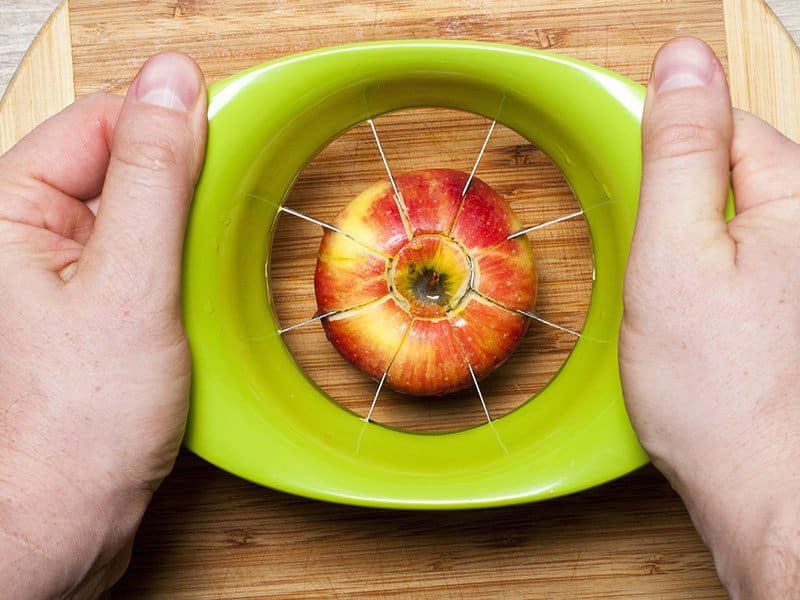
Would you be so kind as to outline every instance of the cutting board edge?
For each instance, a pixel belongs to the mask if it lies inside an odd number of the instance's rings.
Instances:
[[[42,121],[63,109],[75,100],[74,77],[68,0],[63,0],[55,9],[35,38],[25,54],[0,101],[0,154],[4,153]]]
[[[800,141],[800,103],[797,98],[796,90],[800,89],[800,49],[770,7],[762,0],[724,0],[723,5],[725,23],[730,87],[734,105],[759,116],[795,141]],[[763,68],[762,61],[769,61],[770,68]]]

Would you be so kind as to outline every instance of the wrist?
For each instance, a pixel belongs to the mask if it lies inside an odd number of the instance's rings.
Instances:
[[[775,495],[746,493],[739,489],[699,499],[684,499],[693,521],[712,554],[719,577],[733,599],[770,598],[792,598],[800,587],[800,503],[798,494],[788,492],[783,488],[772,488],[781,490]]]
[[[726,544],[717,549],[712,548],[720,578],[734,600],[741,598],[789,598],[794,596],[800,588],[800,520],[795,506],[792,514],[783,509],[774,510],[742,534],[732,548]]]
[[[96,597],[120,577],[128,563],[130,546],[150,496],[140,491],[101,486],[89,480],[72,480],[68,469],[62,472],[19,456],[3,455],[3,471],[0,475],[0,583],[14,598],[57,597]]]

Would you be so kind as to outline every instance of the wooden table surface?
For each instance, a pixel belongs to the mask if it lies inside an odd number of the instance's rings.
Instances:
[[[0,98],[4,93],[7,85],[28,47],[53,10],[62,0],[0,0],[0,29],[3,33],[3,40],[0,46]],[[766,0],[792,37],[796,43],[800,44],[800,0]]]
[[[175,471],[156,496],[142,526],[129,572],[114,590],[113,597],[206,598],[294,597],[489,598],[724,598],[709,555],[692,526],[679,499],[656,471],[649,466],[620,480],[577,495],[543,503],[500,509],[460,512],[403,512],[362,509],[314,502],[251,485],[213,467],[188,452],[181,453]],[[751,0],[724,0],[743,9],[725,15],[741,43],[725,44],[721,0],[676,0],[672,2],[581,0],[578,4],[597,18],[574,19],[567,0],[547,2],[552,33],[533,26],[523,32],[530,44],[546,45],[606,65],[642,82],[647,78],[650,57],[661,42],[678,33],[693,33],[708,39],[730,67],[737,104],[765,113],[797,138],[800,120],[779,86],[797,84],[790,76],[798,56],[790,52],[785,63],[776,59],[774,69],[757,62],[760,46],[773,38],[761,37],[761,22],[747,13]],[[265,9],[263,4],[229,0],[224,15],[214,0],[176,3],[156,0],[110,4],[101,0],[73,0],[70,31],[75,73],[69,64],[69,93],[105,89],[122,92],[144,56],[165,42],[196,55],[212,80],[270,56],[364,33],[360,30],[315,29],[317,39],[301,41],[246,26]],[[1,0],[0,20],[14,18],[5,31],[23,31],[26,18],[45,3]],[[380,3],[407,38],[429,34],[411,12],[390,9],[400,1]],[[800,29],[800,4],[793,0],[773,0],[773,5],[796,32]],[[493,30],[472,32],[479,37],[517,40],[519,23],[496,22]],[[470,34],[470,19],[438,19],[436,25]],[[321,14],[335,14],[345,4],[321,0],[316,4]],[[300,1],[271,4],[289,20]],[[214,18],[216,46],[210,48],[202,29]],[[14,47],[5,42],[0,61],[15,60]],[[30,98],[11,98],[18,117]],[[234,41],[250,34],[258,41],[237,45]],[[470,6],[490,6],[479,0],[469,0]],[[449,10],[458,12],[460,3],[452,1]],[[287,31],[298,25],[284,22]],[[755,71],[759,85],[752,85]]]

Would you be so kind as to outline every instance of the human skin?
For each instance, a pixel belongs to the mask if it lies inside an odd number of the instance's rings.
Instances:
[[[151,59],[133,82],[125,100],[111,95],[93,95],[82,99],[42,125],[0,159],[0,591],[0,596],[12,598],[94,597],[110,586],[127,567],[134,532],[155,489],[171,469],[183,435],[188,403],[190,360],[180,314],[180,268],[185,225],[193,187],[205,152],[206,96],[200,69],[184,55],[164,54]]]
[[[641,443],[686,503],[693,522],[712,551],[720,578],[733,598],[794,598],[800,589],[800,267],[800,147],[748,113],[733,111],[722,67],[707,45],[686,37],[666,45],[655,60],[643,121],[643,174],[639,212],[626,276],[623,320],[620,339],[620,368],[628,411]],[[723,213],[730,182],[734,188],[737,216],[726,223]]]
[[[154,489],[171,469],[185,427],[190,361],[179,312],[181,246],[192,187],[202,160],[206,122],[205,94],[199,69],[185,56],[167,55],[154,58],[134,82],[125,101],[106,95],[85,98],[42,126],[0,160],[0,590],[12,598],[94,597],[113,583],[127,566],[133,536]],[[800,388],[800,179],[798,147],[750,115],[732,112],[722,69],[707,47],[694,40],[677,40],[661,52],[656,61],[644,116],[642,197],[626,281],[620,363],[628,410],[641,442],[684,499],[695,524],[712,551],[722,580],[735,598],[789,597],[799,588]],[[739,215],[727,225],[721,215],[731,171]],[[87,207],[99,203],[97,218]]]

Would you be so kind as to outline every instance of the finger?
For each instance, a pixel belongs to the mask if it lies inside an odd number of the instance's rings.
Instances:
[[[643,166],[640,205],[637,219],[636,244],[651,249],[659,248],[667,256],[694,254],[698,246],[706,250],[716,241],[731,249],[732,241],[727,234],[723,214],[729,187],[730,150],[732,134],[732,112],[730,96],[722,67],[712,50],[702,42],[693,38],[679,38],[664,46],[655,59],[643,117]]]
[[[20,183],[4,183],[0,203],[0,219],[47,230],[57,235],[85,244],[92,230],[95,216],[88,205],[72,197],[37,180],[28,180]]]
[[[46,229],[82,244],[86,242],[94,224],[94,214],[81,200],[89,199],[100,193],[109,161],[111,136],[122,102],[121,98],[105,94],[94,94],[83,98],[41,124],[4,155],[0,161],[0,180],[2,187],[0,198],[0,219]]]
[[[109,166],[92,237],[87,244],[85,256],[88,263],[115,271],[124,270],[123,276],[149,282],[156,289],[177,293],[186,219],[195,181],[200,169],[204,152],[207,121],[205,88],[200,70],[189,57],[175,53],[164,53],[149,59],[130,87],[115,129]]]
[[[91,199],[101,192],[109,160],[112,133],[122,104],[122,98],[108,94],[93,94],[82,98],[41,124],[5,154],[0,162],[0,180],[11,182],[35,181],[59,191],[68,196],[83,200]]]
[[[800,198],[800,146],[760,119],[749,113],[736,110],[734,116],[734,132],[731,157],[732,167],[732,179],[735,192],[736,213],[742,213],[764,202],[789,198]]]

